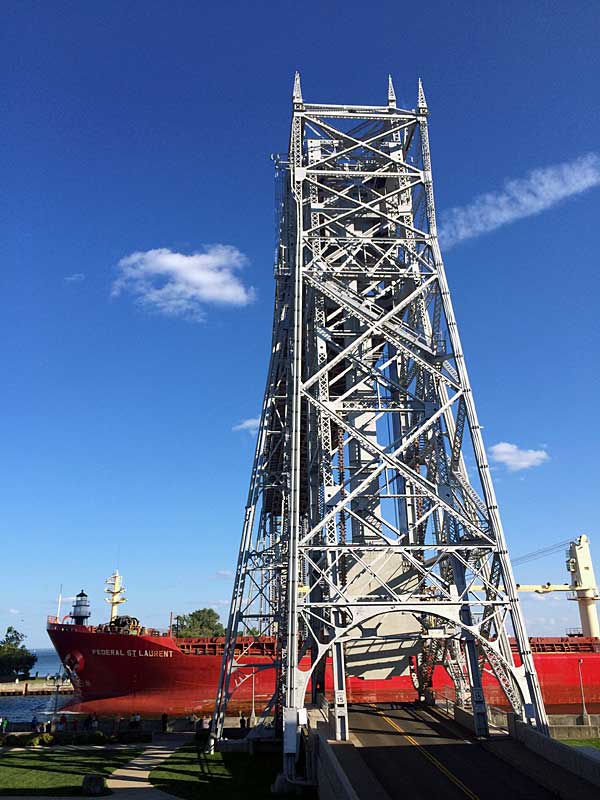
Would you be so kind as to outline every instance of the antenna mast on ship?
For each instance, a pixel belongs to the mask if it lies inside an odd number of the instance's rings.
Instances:
[[[116,618],[118,610],[118,606],[126,601],[127,599],[124,595],[125,590],[122,584],[122,577],[116,569],[115,571],[105,582],[107,585],[104,591],[109,595],[105,600],[111,607],[110,616],[110,623]]]

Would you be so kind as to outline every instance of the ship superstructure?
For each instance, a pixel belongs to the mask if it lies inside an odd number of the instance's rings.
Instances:
[[[117,617],[119,605],[127,601],[127,599],[124,594],[125,589],[122,583],[122,578],[117,569],[113,574],[107,578],[105,582],[106,583],[105,592],[109,595],[104,599],[110,606],[110,620],[111,622]]]

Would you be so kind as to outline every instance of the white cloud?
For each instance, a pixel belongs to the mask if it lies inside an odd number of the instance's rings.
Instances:
[[[67,283],[73,283],[82,282],[85,278],[85,273],[75,273],[64,277],[64,281]]]
[[[538,593],[534,592],[526,596],[534,603],[542,603],[546,605],[556,605],[561,603],[565,599],[556,595],[552,595],[549,593]]]
[[[204,251],[188,255],[163,248],[135,252],[119,261],[117,267],[119,274],[112,287],[112,296],[128,293],[140,304],[164,315],[181,317],[200,322],[204,316],[203,309],[206,304],[241,306],[251,303],[255,296],[254,289],[244,285],[236,273],[247,264],[247,257],[235,247],[221,244],[205,246]]]
[[[564,636],[567,629],[580,627],[580,622],[577,615],[576,604],[568,602],[565,593],[552,594],[519,593],[520,600],[529,636]]]
[[[441,214],[440,243],[446,250],[464,240],[484,234],[516,220],[537,214],[563,200],[600,184],[600,156],[595,153],[589,153],[572,161],[533,170],[524,178],[507,180],[502,191],[479,195],[468,205],[449,209]]]
[[[240,431],[244,430],[249,432],[250,434],[255,435],[258,431],[260,423],[260,417],[256,417],[247,419],[236,425],[231,429],[234,431]]]
[[[9,608],[9,613],[13,615],[17,615],[20,613],[18,609],[13,608]]]
[[[215,577],[224,578],[229,578],[233,577],[233,573],[234,574],[232,570],[217,570],[215,574],[217,576]]]
[[[550,458],[545,449],[535,450],[527,450],[519,448],[516,444],[505,442],[501,442],[492,446],[490,449],[492,460],[497,463],[504,464],[510,472],[513,472],[538,466],[545,462]]]

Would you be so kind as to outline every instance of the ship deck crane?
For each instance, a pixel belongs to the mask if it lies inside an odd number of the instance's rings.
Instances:
[[[555,584],[548,582],[544,584],[517,584],[518,592],[533,592],[539,594],[545,594],[553,592],[569,592],[568,600],[577,600],[581,624],[582,633],[583,637],[600,638],[600,627],[596,603],[599,598],[598,588],[595,577],[588,536],[583,534],[575,540],[562,543],[526,555],[514,560],[514,564],[521,564],[562,548],[567,542],[569,546],[566,552],[566,567],[571,576],[571,583]]]

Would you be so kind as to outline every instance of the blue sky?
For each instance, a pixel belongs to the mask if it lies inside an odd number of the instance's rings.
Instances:
[[[436,198],[441,217],[456,222],[465,238],[446,250],[446,264],[487,446],[510,443],[519,450],[501,449],[493,471],[509,542],[515,556],[587,531],[600,569],[596,408],[598,393],[598,305],[597,234],[600,200],[597,2],[424,3],[413,9],[385,0],[369,10],[362,2],[324,2],[309,9],[295,3],[105,2],[100,4],[72,2],[15,2],[5,7],[0,45],[3,143],[0,254],[2,260],[0,342],[5,387],[0,396],[0,528],[2,539],[0,629],[15,623],[35,646],[45,646],[44,615],[53,612],[60,583],[68,596],[86,587],[99,619],[103,580],[117,566],[125,576],[130,610],[152,625],[167,625],[170,610],[181,612],[212,603],[222,612],[229,596],[254,442],[251,432],[232,429],[258,413],[267,362],[272,310],[273,178],[270,153],[286,150],[293,71],[300,68],[305,100],[385,103],[387,74],[393,73],[399,102],[413,107],[418,76],[422,76],[430,107],[430,129]],[[525,600],[531,633],[557,632],[576,622],[575,609],[563,599]],[[566,580],[561,555],[519,568],[521,581]],[[207,279],[191,296],[179,279],[191,270]],[[533,169],[543,169],[544,196],[530,197]],[[151,291],[167,276],[172,292],[158,296]]]

